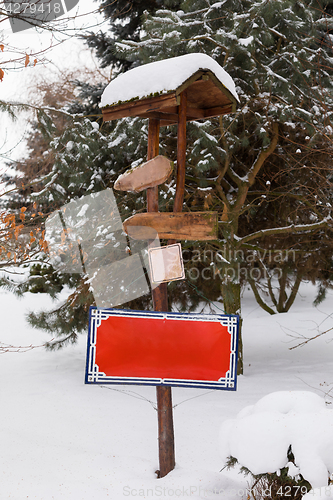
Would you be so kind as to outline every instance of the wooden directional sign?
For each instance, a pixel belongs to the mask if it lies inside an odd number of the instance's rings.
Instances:
[[[99,384],[130,384],[192,387],[228,390],[236,390],[237,341],[239,316],[227,315],[183,314],[158,312],[91,308],[90,313],[86,373],[86,383]]]
[[[174,212],[168,213],[153,212],[149,213],[144,213],[136,214],[124,221],[123,226],[127,234],[134,239],[151,239],[155,237],[157,232],[159,238],[194,241],[199,240],[204,241],[217,239],[218,217],[217,212]]]
[[[173,169],[173,162],[164,156],[158,155],[152,159],[134,168],[130,169],[123,174],[119,176],[114,185],[114,189],[119,190],[133,192],[139,192],[145,189],[157,186],[165,182],[170,175]]]

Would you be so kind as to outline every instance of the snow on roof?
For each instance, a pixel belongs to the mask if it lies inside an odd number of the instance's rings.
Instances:
[[[234,81],[230,76],[216,61],[206,54],[198,53],[192,53],[181,56],[167,59],[143,65],[132,69],[120,75],[109,83],[102,94],[100,108],[110,106],[135,99],[139,99],[167,93],[175,90],[196,72],[200,70],[210,70],[228,91],[239,101],[236,91]]]

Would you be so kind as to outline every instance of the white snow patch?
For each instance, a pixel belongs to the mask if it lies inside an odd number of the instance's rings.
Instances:
[[[89,204],[84,204],[81,208],[78,214],[77,213],[77,217],[83,217],[88,209],[89,208]]]
[[[238,414],[237,418],[223,423],[220,432],[220,448],[221,456],[225,459],[229,456],[235,457],[241,465],[247,467],[253,474],[272,473],[288,464],[287,453],[290,445],[294,455],[297,469],[314,487],[319,487],[328,483],[329,471],[333,471],[333,457],[331,452],[333,448],[333,411],[327,408],[323,399],[314,393],[306,391],[280,391],[268,395],[259,400],[256,404],[245,408]]]
[[[254,38],[253,36],[250,36],[246,38],[239,38],[239,43],[244,46],[248,46],[252,42]]]
[[[245,500],[248,478],[238,473],[239,469],[221,470],[225,464],[218,453],[217,436],[221,421],[231,421],[247,405],[258,407],[259,399],[275,391],[301,391],[311,386],[318,392],[329,392],[332,387],[333,351],[332,332],[322,336],[300,348],[290,351],[289,347],[298,343],[298,339],[291,340],[290,334],[308,337],[314,336],[317,327],[325,331],[332,323],[333,290],[327,290],[327,298],[317,309],[311,305],[317,293],[316,286],[303,282],[295,303],[288,313],[270,316],[258,306],[250,290],[244,289],[242,303],[244,354],[244,375],[238,378],[237,391],[204,391],[200,389],[172,388],[175,421],[176,469],[163,478],[157,480],[154,471],[158,469],[157,414],[150,402],[156,403],[155,387],[133,386],[112,386],[106,387],[83,385],[86,354],[86,334],[79,335],[77,344],[54,352],[38,348],[22,353],[5,353],[0,358],[1,393],[3,402],[0,418],[1,499],[70,500],[119,500],[125,498],[146,498],[154,500],[162,498],[234,500]],[[26,294],[20,299],[0,289],[2,311],[1,342],[16,345],[40,345],[52,338],[44,332],[30,327],[25,320],[26,311],[50,310],[58,305],[43,294]],[[315,420],[316,412],[330,414],[329,410],[319,408],[315,399],[304,405],[300,396],[297,400],[298,415]],[[322,500],[333,495],[333,487],[324,486],[320,489],[315,489],[302,500]],[[287,412],[289,407],[285,398],[268,398],[266,407],[272,415],[274,405]],[[332,444],[328,438],[322,453],[332,454]],[[274,412],[283,419],[288,419],[289,413]],[[299,433],[305,435],[309,431],[300,425]],[[216,302],[216,311],[221,313],[221,302]],[[304,407],[308,410],[313,406],[314,413],[303,413]],[[319,433],[323,422],[318,421]],[[249,426],[247,434],[253,432]]]

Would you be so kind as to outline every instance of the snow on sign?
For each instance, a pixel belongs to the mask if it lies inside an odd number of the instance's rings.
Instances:
[[[119,384],[175,386],[227,390],[236,390],[237,356],[237,344],[239,320],[238,316],[228,315],[185,314],[149,311],[141,311],[110,309],[99,309],[91,307],[90,312],[86,372],[85,382],[89,384]]]

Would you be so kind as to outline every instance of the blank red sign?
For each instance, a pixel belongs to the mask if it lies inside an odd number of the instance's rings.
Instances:
[[[164,313],[145,311],[127,311],[91,308],[90,315],[87,358],[86,383],[97,383],[161,385],[212,388],[230,390],[236,390],[237,341],[238,329],[238,316]]]

